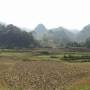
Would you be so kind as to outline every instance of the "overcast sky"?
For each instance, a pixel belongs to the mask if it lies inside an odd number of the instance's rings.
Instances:
[[[42,23],[43,24],[48,28],[53,28],[57,27],[62,26],[69,29],[82,29],[85,25],[90,24],[90,0],[0,0],[0,21],[9,24],[11,23],[20,27],[24,27],[32,29],[34,29],[37,25],[38,24]]]

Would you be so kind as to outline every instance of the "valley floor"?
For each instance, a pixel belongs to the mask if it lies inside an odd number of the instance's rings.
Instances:
[[[63,53],[60,52],[55,54],[51,54],[50,52],[49,56],[47,52],[43,52],[43,54],[41,54],[31,51],[33,52],[25,52],[13,51],[15,52],[9,51],[1,51],[0,54],[0,90],[90,90],[90,63],[88,62],[71,62],[63,61],[61,58],[63,54]],[[89,54],[89,52],[84,52],[87,53]],[[70,53],[69,51],[68,53]],[[80,53],[79,51],[78,53]]]

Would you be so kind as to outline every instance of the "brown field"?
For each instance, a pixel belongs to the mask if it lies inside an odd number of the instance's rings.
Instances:
[[[10,90],[13,88],[15,90],[64,90],[70,86],[74,83],[79,81],[82,80],[83,80],[84,77],[89,77],[90,75],[90,64],[85,63],[79,64],[73,64],[72,62],[72,64],[60,62],[50,61],[37,61],[23,62],[19,62],[14,64],[14,61],[13,64],[10,64],[13,62],[9,62],[9,60],[7,63],[3,62],[3,65],[0,65],[0,71],[1,69],[0,78],[0,85],[6,88],[10,88]],[[87,80],[84,82],[88,82],[90,85],[90,81]],[[84,81],[80,81],[82,82]]]
[[[1,53],[2,56],[0,56],[0,90],[90,90],[89,85],[90,85],[90,64],[89,62],[85,62],[81,63],[80,62],[72,63],[63,61],[47,60],[38,60],[42,57],[37,57],[33,58],[33,56],[29,55],[29,53],[24,53],[24,54],[20,52],[21,53],[5,53],[7,52],[3,53],[5,54]],[[89,89],[76,89],[76,87],[81,87],[83,86],[87,86]],[[23,58],[20,57],[21,54]],[[27,58],[29,59],[31,60],[27,60]],[[34,59],[35,59],[37,60],[34,61]],[[26,61],[25,61],[25,57],[26,59]],[[26,55],[26,57],[24,56]],[[32,61],[32,57],[33,59]]]

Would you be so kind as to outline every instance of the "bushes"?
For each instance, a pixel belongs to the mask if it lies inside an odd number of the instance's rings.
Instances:
[[[58,58],[58,57],[54,55],[55,56],[50,56],[50,58]]]
[[[63,55],[62,59],[68,61],[77,61],[86,62],[90,62],[90,56],[88,55],[79,55],[67,54],[68,55]]]
[[[42,51],[41,54],[46,55],[48,55],[51,54],[47,51]]]

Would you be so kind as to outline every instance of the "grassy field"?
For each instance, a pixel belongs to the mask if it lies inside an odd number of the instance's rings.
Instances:
[[[87,62],[89,61],[90,52],[72,52],[60,50],[59,49],[55,50],[38,49],[36,50],[0,50],[0,90],[90,90],[90,62]],[[71,56],[73,57],[69,57],[70,61],[66,59],[68,58],[64,56]],[[82,56],[85,56],[84,62]],[[86,57],[87,55],[88,57],[87,59]],[[71,59],[74,58],[76,59]],[[78,57],[79,55],[79,59]],[[88,61],[86,60],[88,59]]]

